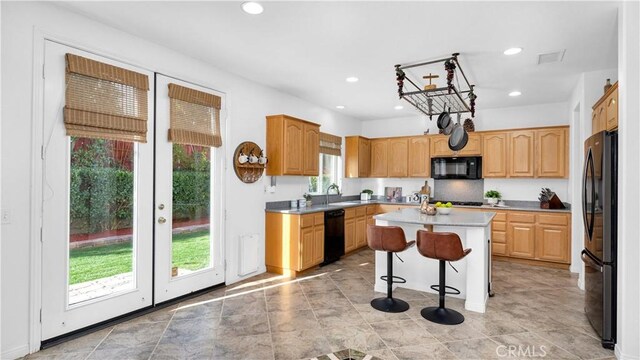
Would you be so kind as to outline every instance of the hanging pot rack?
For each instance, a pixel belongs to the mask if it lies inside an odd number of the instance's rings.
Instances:
[[[458,113],[470,113],[473,118],[475,114],[475,100],[477,96],[474,92],[474,85],[470,84],[458,60],[459,53],[453,53],[451,57],[443,58],[414,64],[400,65],[396,65],[395,67],[399,98],[406,101],[431,119],[433,115],[437,115],[447,110],[451,114]],[[447,79],[447,86],[424,90],[416,82],[409,78],[404,70],[431,65],[438,63],[443,63],[448,74]],[[462,75],[464,88],[457,88],[453,82],[453,79],[458,73]],[[411,86],[406,86],[407,82]]]

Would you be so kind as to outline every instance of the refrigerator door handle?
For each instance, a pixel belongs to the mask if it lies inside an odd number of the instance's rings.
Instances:
[[[591,239],[591,234],[589,233],[589,229],[587,213],[587,184],[588,178],[587,178],[589,163],[589,159],[591,156],[591,148],[589,148],[586,156],[584,165],[582,182],[583,192],[582,204],[583,220],[585,231]]]
[[[586,264],[602,273],[604,270],[603,266],[601,265],[590,256],[586,251],[587,250],[582,250],[581,255],[582,261]]]

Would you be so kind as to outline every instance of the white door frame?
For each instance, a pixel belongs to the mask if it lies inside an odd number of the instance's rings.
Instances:
[[[33,353],[40,349],[42,338],[42,326],[40,321],[42,277],[42,245],[41,241],[43,202],[42,186],[43,182],[43,161],[41,153],[44,140],[43,128],[44,124],[44,79],[43,75],[44,61],[44,47],[46,41],[51,41],[144,69],[183,79],[198,85],[199,81],[185,74],[170,75],[169,73],[155,70],[147,64],[141,64],[136,61],[132,61],[127,54],[118,54],[104,48],[98,48],[93,44],[85,43],[51,31],[40,28],[34,28],[33,41],[32,76],[32,97],[31,120],[32,130],[31,134],[30,195],[30,201],[29,242],[30,246],[29,267],[29,335],[28,352]],[[223,214],[226,214],[226,175],[221,180]],[[223,137],[224,160],[223,169],[227,170],[226,156],[227,152],[227,146],[224,139],[229,139],[229,131],[227,127]],[[224,216],[223,227],[223,252],[227,258],[226,216]],[[227,123],[228,114],[221,122]],[[228,269],[225,269],[225,279],[229,278],[227,273]],[[208,87],[205,83],[204,87],[215,89],[214,85]],[[227,110],[227,105],[223,104],[224,109]]]

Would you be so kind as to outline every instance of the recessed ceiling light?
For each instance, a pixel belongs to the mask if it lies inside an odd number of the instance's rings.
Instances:
[[[348,76],[345,80],[348,82],[353,83],[360,81],[359,80],[357,77],[353,76],[349,77]]]
[[[398,110],[402,110],[404,107],[401,105],[397,105],[393,107],[395,108],[393,109]]]
[[[522,48],[518,47],[513,47],[515,48],[510,48],[504,51],[504,54],[507,55],[514,55],[520,53],[522,50]]]
[[[262,13],[263,11],[263,6],[256,2],[250,1],[248,2],[243,2],[242,7],[243,11],[249,14],[253,15],[257,15]]]
[[[339,109],[343,109],[346,107],[343,105],[337,105],[336,108]]]
[[[521,92],[519,91],[513,91],[508,94],[511,97],[516,97],[521,95]]]

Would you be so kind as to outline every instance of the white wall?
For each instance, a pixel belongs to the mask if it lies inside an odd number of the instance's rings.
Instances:
[[[29,347],[30,246],[37,240],[30,238],[30,229],[37,228],[38,224],[30,222],[30,197],[33,191],[30,187],[32,151],[32,99],[34,48],[34,28],[59,38],[106,56],[222,91],[227,94],[228,122],[228,133],[223,140],[228,159],[241,141],[253,141],[265,147],[265,115],[285,113],[322,124],[321,130],[339,135],[358,133],[361,129],[359,121],[228,73],[160,46],[132,36],[48,3],[2,2],[2,100],[2,209],[10,209],[13,223],[2,226],[2,309],[2,359],[26,354]],[[226,172],[227,216],[226,254],[228,263],[227,282],[237,281],[239,252],[236,244],[240,235],[256,233],[264,240],[264,203],[271,198],[297,198],[305,191],[307,178],[278,178],[277,194],[269,195],[264,194],[264,181],[249,185],[240,182],[230,168]],[[260,250],[259,260],[264,261],[264,245]],[[264,271],[263,262],[259,268]]]
[[[638,230],[640,222],[640,141],[640,105],[638,101],[640,94],[640,6],[637,2],[624,2],[619,17],[618,31],[619,37],[619,55],[618,59],[619,79],[619,179],[618,260],[617,335],[616,356],[620,359],[640,359],[640,261],[640,242],[638,238]]]
[[[482,109],[480,102],[474,121],[476,131],[561,125],[567,125],[571,122],[567,112],[568,104],[564,102],[517,107],[510,107],[491,109]],[[563,201],[570,202],[570,191],[568,179],[484,179],[484,185],[485,191],[491,189],[499,190],[506,200],[525,200],[536,201],[541,187],[548,187],[555,191]],[[436,115],[431,122],[426,116],[413,116],[375,120],[362,122],[362,136],[374,138],[376,137],[418,135],[429,129],[431,134],[437,134]],[[375,185],[379,188],[386,186],[400,186],[398,179],[380,179],[375,181]],[[407,186],[414,187],[425,180],[413,180]],[[363,184],[369,184],[372,180],[363,180]]]

